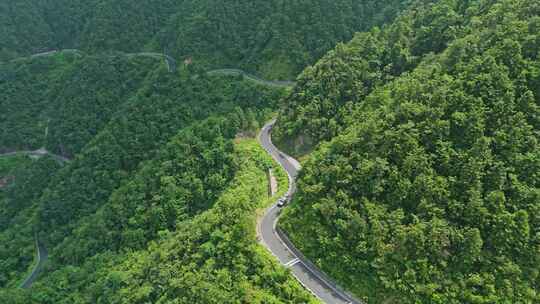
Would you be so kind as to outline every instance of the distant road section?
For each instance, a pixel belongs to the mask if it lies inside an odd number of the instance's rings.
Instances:
[[[335,283],[303,255],[288,239],[285,233],[277,227],[277,223],[281,209],[275,204],[269,208],[261,221],[257,230],[262,243],[280,262],[283,265],[291,270],[293,274],[301,284],[323,302],[330,304],[362,304],[364,303],[354,298]],[[292,198],[296,190],[295,178],[301,167],[298,161],[280,151],[272,144],[271,137],[271,131],[275,121],[272,121],[264,126],[259,136],[259,141],[262,146],[285,170],[289,177],[289,188],[286,196]]]
[[[229,68],[222,69],[218,69],[207,72],[208,75],[229,75],[234,76],[241,75],[250,80],[263,85],[278,87],[293,87],[296,83],[293,81],[278,81],[266,80],[264,79],[239,69]],[[160,59],[164,60],[169,72],[175,72],[177,68],[177,61],[172,57],[166,54],[154,52],[139,52],[137,53],[123,53],[121,54],[129,58],[136,57],[146,57]],[[69,53],[81,56],[85,53],[77,49],[61,49],[59,50],[52,50],[31,55],[27,57],[22,57],[10,60],[10,62],[15,62],[24,59],[46,57],[61,53]],[[113,57],[116,55],[102,55],[105,56]]]
[[[160,53],[154,52],[140,52],[138,53],[125,53],[119,54],[125,56],[129,58],[136,57],[144,57],[155,58],[161,60],[161,59],[165,60],[166,65],[169,72],[175,72],[177,64],[175,59],[168,55]],[[74,54],[80,56],[84,54],[82,51],[75,49],[62,49],[60,50],[52,50],[44,52],[34,54],[27,57],[22,57],[10,60],[10,62],[16,62],[20,60],[31,58],[31,59],[35,58],[46,57],[61,53],[68,54]],[[114,57],[117,55],[102,55],[108,57]]]
[[[208,72],[208,75],[229,75],[234,76],[241,75],[250,80],[258,83],[264,85],[276,87],[291,87],[295,85],[295,82],[291,81],[269,81],[248,73],[242,70],[238,69],[219,69],[213,70]]]
[[[10,156],[21,155],[25,155],[41,157],[47,155],[54,159],[58,162],[61,163],[65,163],[70,161],[71,160],[63,156],[54,154],[50,152],[43,148],[40,149],[32,151],[17,151],[0,154],[0,157]]]
[[[19,287],[24,289],[29,288],[36,280],[48,257],[48,252],[46,248],[39,240],[37,234],[35,234],[35,243],[37,254],[37,260],[31,272]],[[48,152],[45,148],[32,151],[17,151],[4,153],[0,154],[0,157],[6,157],[18,155],[26,155],[40,157],[47,155],[54,159],[58,162],[62,164],[71,161],[68,158]]]
[[[48,257],[48,253],[46,248],[39,241],[36,234],[35,238],[37,253],[37,261],[31,273],[30,274],[23,282],[20,286],[20,288],[26,289],[30,287],[35,281],[36,280]]]

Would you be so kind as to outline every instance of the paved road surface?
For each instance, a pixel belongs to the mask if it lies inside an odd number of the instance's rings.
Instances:
[[[174,72],[176,69],[176,60],[170,56],[165,54],[154,52],[140,52],[138,53],[124,53],[123,55],[129,58],[134,57],[147,57],[159,59],[164,59],[169,72]],[[60,53],[72,53],[80,56],[85,53],[81,51],[76,49],[63,49],[59,50],[53,50],[39,53],[31,55],[28,57],[21,57],[10,60],[9,62],[16,62],[19,60],[29,58],[33,58],[46,57],[54,55]],[[109,57],[114,57],[117,55],[103,55]]]
[[[269,81],[248,73],[242,70],[238,69],[219,69],[206,72],[210,75],[242,75],[246,78],[253,81],[263,85],[271,86],[276,87],[291,87],[295,85],[295,82],[291,81]]]
[[[24,289],[29,288],[34,282],[36,280],[48,257],[48,253],[47,250],[44,245],[39,242],[36,234],[35,241],[36,239],[37,257],[37,263],[35,264],[33,269],[29,276],[24,280],[20,287]]]
[[[293,274],[303,286],[310,291],[324,303],[333,304],[362,303],[352,297],[340,288],[314,265],[302,255],[286,237],[282,231],[278,231],[276,225],[280,212],[280,208],[273,204],[267,211],[258,228],[262,242],[268,249],[285,267],[290,268]],[[271,142],[271,129],[275,122],[273,121],[264,126],[259,136],[260,143],[265,150],[285,169],[289,176],[290,185],[287,195],[291,198],[296,189],[295,179],[300,168],[300,164],[294,159],[278,150]]]
[[[48,257],[48,252],[46,248],[39,240],[36,233],[35,239],[37,254],[37,261],[32,271],[26,278],[19,287],[24,289],[28,288],[35,282]],[[69,159],[59,155],[52,154],[43,148],[38,150],[32,151],[21,151],[11,152],[0,154],[0,157],[17,155],[22,154],[41,157],[45,155],[48,155],[53,158],[60,163],[65,163],[70,161]]]
[[[19,154],[25,155],[41,157],[47,155],[51,157],[60,163],[65,163],[70,161],[71,160],[63,156],[54,154],[50,152],[43,148],[40,149],[32,151],[17,151],[4,153],[0,154],[0,157],[10,156],[21,155]]]
[[[225,68],[227,69],[218,69],[206,72],[210,75],[242,75],[246,78],[260,84],[276,87],[291,87],[295,85],[295,82],[291,81],[272,81],[263,79],[239,69]],[[159,59],[164,59],[169,72],[175,72],[177,67],[177,61],[172,57],[163,53],[151,52],[139,52],[137,53],[124,53],[123,55],[129,58],[132,57],[147,57]],[[60,50],[52,50],[31,55],[28,57],[22,57],[10,60],[11,63],[26,58],[34,58],[51,56],[60,53],[72,53],[80,55],[85,54],[81,51],[76,49],[64,49]],[[114,57],[117,55],[104,55],[107,56]]]

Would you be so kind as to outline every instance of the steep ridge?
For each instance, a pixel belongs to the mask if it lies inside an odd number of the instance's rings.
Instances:
[[[27,288],[31,287],[36,280],[44,265],[48,257],[48,252],[44,244],[38,240],[38,233],[35,234],[36,254],[37,260],[32,270],[24,280],[21,284],[21,288]],[[42,148],[37,150],[31,151],[18,151],[8,152],[0,154],[0,157],[4,157],[18,155],[26,155],[40,157],[47,155],[51,157],[60,163],[70,162],[68,158],[58,155],[51,153],[45,149]],[[248,79],[257,83],[265,85],[275,86],[277,84],[272,84],[268,81],[253,77],[248,77]],[[223,74],[218,70],[211,74],[214,75],[231,75],[227,73]],[[250,75],[240,70],[234,70],[242,74]],[[277,86],[289,86],[289,84],[282,84]],[[152,54],[148,55],[152,57]],[[142,55],[147,56],[148,54]]]
[[[199,117],[206,115],[210,111],[205,109],[210,109],[214,116],[221,113],[229,113],[231,118],[232,125],[244,126],[250,128],[248,123],[263,113],[256,110],[259,105],[261,108],[278,98],[270,96],[280,96],[279,90],[272,90],[256,86],[249,81],[238,81],[229,77],[212,77],[212,79],[202,76],[199,80],[194,80],[187,71],[181,71],[179,75],[170,75],[170,73],[165,73],[164,69],[160,69],[158,76],[160,77],[160,87],[153,86],[151,82],[147,89],[155,91],[162,88],[170,96],[170,88],[175,88],[176,91],[182,92],[181,97],[174,100],[168,100],[160,96],[155,98],[155,102],[149,103],[133,104],[133,109],[125,107],[128,112],[116,115],[115,123],[126,123],[127,119],[123,118],[126,114],[137,115],[134,120],[132,117],[128,122],[132,125],[141,122],[146,126],[146,122],[152,122],[153,120],[162,119],[164,114],[171,116],[171,119],[163,119],[170,124],[165,124],[161,126],[168,129],[159,132],[158,136],[162,136],[161,142],[166,142],[168,137],[175,134],[186,126],[186,120],[193,119],[190,113],[194,113],[195,118],[204,119]],[[52,191],[62,192],[54,195],[53,199],[45,198],[39,200],[36,204],[40,207],[51,202],[50,207],[46,205],[46,208],[56,208],[62,215],[66,212],[65,208],[56,207],[64,202],[70,202],[80,199],[81,195],[85,188],[93,187],[96,179],[95,175],[100,178],[106,170],[113,171],[116,165],[114,162],[105,163],[103,167],[94,164],[94,160],[102,160],[103,156],[96,156],[89,154],[97,152],[110,155],[111,148],[102,142],[90,144],[94,146],[102,145],[99,149],[94,148],[88,149],[85,152],[78,154],[74,161],[60,171],[55,178],[56,182],[52,183],[49,188]],[[73,261],[73,248],[77,249],[85,246],[80,244],[86,240],[92,246],[94,246],[94,234],[90,235],[82,234],[83,240],[79,237],[70,237],[68,240],[64,239],[65,244],[58,244],[45,240],[44,242],[49,250],[51,258],[49,259],[51,268],[60,268],[64,265],[81,265],[79,261]],[[163,144],[156,142],[159,138],[152,133],[150,140],[139,141],[135,140],[130,136],[118,136],[124,140],[129,140],[133,145],[132,149],[137,153],[132,153],[115,150],[115,155],[120,155],[125,164],[127,157],[146,159],[146,158],[152,158],[151,149],[156,150],[161,150]],[[94,255],[96,250],[102,250],[109,247],[101,246],[91,248],[83,254]],[[110,127],[114,132],[118,132],[122,130],[141,130],[133,127],[123,128]],[[90,199],[88,206],[95,209],[98,204],[96,199]],[[91,170],[85,169],[87,173],[83,174],[78,174],[76,170],[80,170],[89,166]],[[120,178],[126,178],[127,174],[123,173],[122,175],[117,175],[115,182],[119,183]],[[213,177],[212,183],[222,184],[221,178]],[[49,238],[50,233],[45,232],[40,235],[40,241],[44,238]],[[87,227],[76,223],[71,216],[69,219],[74,222],[72,227],[82,226],[83,229]],[[190,86],[195,88],[192,95],[197,94],[196,97],[190,97],[189,92]],[[137,136],[145,135],[150,132],[146,131],[137,131]],[[81,191],[74,191],[67,189],[75,186],[80,187]],[[47,209],[48,215],[43,217],[48,220],[52,219],[50,211]],[[138,167],[134,160],[131,170],[135,171]],[[143,149],[149,150],[148,155],[142,154]],[[81,217],[81,212],[76,210],[75,216]],[[86,231],[78,228],[77,233],[86,233]],[[89,196],[93,195],[97,192],[90,189]],[[186,118],[182,118],[181,112],[187,113]],[[156,113],[156,109],[160,109],[163,108],[163,114],[161,112]],[[79,221],[81,222],[91,222],[86,218]],[[147,115],[144,119],[140,119],[138,115]],[[96,215],[91,217],[99,221],[100,218]],[[64,199],[63,195],[67,196],[71,195],[70,199]],[[78,252],[76,258],[82,260],[81,256]],[[143,112],[144,106],[151,110]],[[117,242],[118,236],[112,240],[105,240]],[[188,107],[187,103],[193,100],[192,105]],[[128,145],[122,145],[124,149],[131,147]],[[202,90],[198,89],[205,86],[209,88]],[[69,187],[64,187],[63,183],[68,183]],[[98,203],[103,204],[107,202],[105,197],[105,200]],[[112,180],[111,179],[103,180],[108,183]],[[62,241],[62,234],[57,239]],[[114,222],[111,217],[111,228]],[[120,235],[122,231],[119,231],[115,234]],[[136,242],[133,246],[140,246]],[[42,227],[51,227],[46,224]],[[114,243],[114,246],[119,246],[119,244]],[[121,246],[127,246],[124,242]],[[84,211],[88,214],[93,212]],[[143,97],[149,98],[147,94]],[[70,249],[61,250],[66,247]],[[85,178],[85,182],[80,180]],[[203,110],[199,109],[204,106]],[[256,114],[255,118],[252,114]],[[122,170],[126,170],[125,166]],[[192,123],[188,120],[187,123]],[[131,200],[126,199],[126,202]],[[166,81],[171,82],[167,84]],[[115,149],[116,146],[111,147]]]
[[[314,265],[305,261],[300,264],[292,265],[295,273],[295,277],[309,290],[326,303],[359,303],[349,297],[346,293],[339,291],[335,285],[326,281],[326,276],[323,280],[323,275],[316,270],[303,265]],[[264,148],[277,160],[282,164],[287,171],[291,182],[288,194],[290,197],[294,192],[294,176],[296,176],[296,172],[300,167],[298,163],[293,159],[283,160],[285,156],[278,151],[271,143],[269,137],[269,131],[274,122],[264,127],[261,133],[261,142]],[[32,271],[20,286],[23,288],[29,288],[36,279],[44,264],[48,256],[48,252],[43,244],[39,242],[36,235],[37,262]],[[293,84],[292,82],[284,83],[274,83],[260,79],[261,78],[251,77],[246,73],[240,70],[234,70],[233,74],[248,75],[247,79],[263,85],[276,86],[289,86]],[[44,149],[33,151],[25,151],[4,153],[0,156],[8,156],[22,153],[30,155],[42,156],[50,153]],[[230,75],[230,70],[219,70],[208,72],[212,75]],[[265,218],[265,222],[269,219],[273,219],[270,211]],[[60,156],[54,158],[63,161],[69,160]],[[264,239],[263,241],[270,243],[276,240]],[[276,233],[274,224],[269,227]],[[277,210],[275,206],[269,210]],[[269,226],[265,226],[263,230],[267,230]]]

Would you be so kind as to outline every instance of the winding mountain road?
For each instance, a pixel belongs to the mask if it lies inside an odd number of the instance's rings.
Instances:
[[[170,56],[165,54],[154,52],[139,52],[137,53],[123,53],[123,55],[129,58],[138,57],[146,57],[158,59],[164,59],[169,72],[174,72],[176,69],[176,60]],[[85,53],[77,49],[62,49],[60,50],[54,50],[33,54],[29,56],[25,57],[21,57],[10,60],[9,62],[17,62],[17,61],[30,58],[31,59],[43,57],[47,57],[62,53],[68,53],[75,54],[81,56]],[[106,57],[114,57],[117,55],[103,55]]]
[[[320,270],[301,253],[287,237],[285,233],[277,227],[277,224],[281,209],[275,204],[266,211],[263,218],[259,223],[258,231],[262,244],[286,267],[290,269],[292,273],[303,286],[311,292],[324,303],[331,304],[345,304],[349,303],[360,304],[364,303],[353,297],[341,288]],[[285,197],[292,198],[296,190],[295,178],[301,167],[298,161],[280,151],[272,144],[271,137],[271,130],[276,121],[274,120],[265,125],[259,135],[259,141],[263,148],[284,168],[288,175],[289,179],[289,189]]]
[[[331,304],[363,304],[341,288],[320,270],[300,252],[277,225],[281,210],[276,204],[267,209],[263,218],[258,225],[257,230],[262,244],[286,267],[290,269],[292,273],[301,284],[324,303]],[[295,178],[301,167],[298,161],[280,151],[271,142],[271,132],[275,119],[264,126],[259,136],[260,145],[284,168],[289,178],[289,187],[286,196],[290,201],[296,190]],[[242,75],[248,80],[264,85],[275,87],[290,87],[295,85],[293,81],[268,81],[238,69],[218,69],[207,72],[208,75]],[[48,256],[47,250],[39,241],[36,234],[37,262],[29,276],[21,283],[21,288],[29,288],[36,279]],[[43,148],[35,151],[23,151],[0,154],[0,157],[19,154],[24,154],[38,156],[50,155],[58,161],[63,163],[69,161],[67,158],[52,154]],[[157,53],[134,53],[125,55],[130,57],[143,56],[166,59],[168,69],[172,72],[176,66],[176,61],[169,56]],[[34,55],[32,57],[48,56],[60,51],[52,51]],[[76,50],[68,50],[72,52],[80,52]]]
[[[291,81],[274,81],[267,80],[239,69],[229,68],[225,68],[221,69],[216,69],[208,71],[207,74],[211,76],[216,75],[225,75],[236,76],[241,75],[249,80],[263,85],[275,87],[291,87],[295,85],[295,82]],[[164,59],[169,72],[175,72],[177,67],[177,62],[173,57],[166,54],[154,52],[139,52],[137,53],[123,53],[123,55],[129,58],[138,57],[146,57],[158,59]],[[14,62],[25,59],[34,58],[47,57],[62,53],[69,53],[83,56],[85,53],[77,49],[62,49],[58,50],[54,50],[38,53],[25,57],[21,57],[8,61],[10,62]],[[115,57],[115,55],[103,55],[107,57]]]
[[[41,243],[40,243],[36,232],[35,237],[35,244],[37,252],[37,260],[31,272],[24,280],[19,287],[25,289],[30,287],[36,280],[48,257],[48,252],[45,246]],[[45,148],[32,151],[21,151],[9,152],[0,154],[0,157],[6,157],[18,155],[22,154],[26,155],[42,157],[46,155],[50,156],[58,162],[62,164],[71,161],[68,158],[48,152]]]
[[[58,162],[61,163],[65,163],[70,161],[71,160],[63,156],[54,154],[50,152],[43,148],[40,149],[31,151],[30,150],[26,151],[17,151],[4,153],[0,154],[0,157],[2,157],[20,155],[24,155],[42,157],[46,155],[47,155],[54,159]]]
[[[25,280],[21,283],[20,288],[26,289],[30,287],[35,281],[37,278],[39,273],[43,267],[48,257],[48,252],[45,246],[39,242],[39,240],[36,233],[35,239],[37,251],[37,261],[32,270],[32,271]]]
[[[276,87],[290,87],[295,85],[295,82],[291,81],[272,81],[266,80],[252,74],[250,74],[242,70],[238,69],[218,69],[207,72],[208,75],[229,75],[234,76],[241,75],[250,80],[257,83],[264,85]]]

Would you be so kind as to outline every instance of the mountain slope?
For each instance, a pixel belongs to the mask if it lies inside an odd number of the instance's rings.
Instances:
[[[462,1],[446,0],[437,2],[427,1],[418,1],[402,14],[391,24],[380,29],[376,27],[370,31],[356,34],[350,43],[340,44],[312,67],[308,67],[299,77],[296,89],[284,102],[274,134],[276,141],[288,141],[287,146],[293,147],[299,151],[312,148],[318,142],[331,139],[350,123],[346,120],[356,105],[362,102],[374,89],[387,83],[404,73],[412,71],[416,67],[431,53],[438,53],[445,49],[448,42],[465,35],[472,29],[471,23],[491,6],[490,1],[473,1],[466,5]]]
[[[445,47],[433,43],[433,54],[425,55],[409,68],[395,59],[372,76],[361,68],[366,63],[378,63],[361,54],[368,47],[358,39],[375,39],[381,45],[389,45],[386,33],[404,25],[400,20],[382,32],[361,35],[348,46],[341,46],[312,70],[308,70],[288,100],[296,101],[281,119],[283,139],[305,125],[314,143],[323,142],[309,157],[299,178],[297,199],[285,213],[281,224],[298,247],[328,273],[370,303],[535,303],[539,301],[540,200],[539,159],[540,121],[539,68],[540,6],[535,1],[475,1],[465,11],[476,15],[460,27],[459,34]],[[443,1],[425,9],[431,12],[450,12],[443,7],[461,2]],[[303,119],[296,125],[295,115],[304,115],[308,110],[313,120]],[[412,49],[404,48],[402,54],[415,54]],[[383,48],[379,54],[390,54],[392,49]],[[411,71],[395,73],[389,67]],[[353,72],[348,74],[338,72],[347,67]],[[340,56],[343,48],[349,56]],[[315,91],[323,86],[330,90]]]
[[[11,162],[12,168],[7,172],[0,172],[0,179],[8,175],[8,181],[6,187],[0,187],[0,240],[3,244],[0,250],[0,286],[16,288],[33,262],[35,249],[34,228],[31,222],[36,207],[34,202],[45,190],[49,184],[51,176],[61,168],[58,162],[51,158],[45,157],[38,160],[33,160],[28,157],[0,157],[0,164]]]
[[[107,94],[118,103],[105,104],[96,108],[110,111],[100,117],[97,134],[81,145],[73,160],[61,168],[49,171],[50,180],[43,179],[45,189],[31,187],[26,191],[31,194],[15,213],[21,215],[8,222],[7,213],[0,218],[7,223],[0,236],[8,245],[3,253],[18,252],[0,264],[3,274],[0,301],[10,303],[62,303],[130,300],[144,302],[176,297],[163,292],[159,287],[168,276],[150,277],[131,268],[148,262],[170,244],[184,243],[194,248],[187,253],[191,258],[170,260],[167,267],[195,271],[191,261],[203,262],[211,245],[221,249],[213,253],[222,264],[206,265],[204,272],[197,274],[201,290],[192,290],[190,297],[200,296],[203,288],[212,288],[223,295],[213,299],[256,299],[260,301],[304,303],[314,301],[288,273],[274,265],[269,255],[256,245],[253,231],[254,209],[265,203],[266,188],[264,171],[270,164],[252,144],[235,151],[233,143],[235,136],[249,136],[277,105],[277,100],[283,96],[283,90],[259,86],[238,77],[207,76],[188,66],[170,74],[160,62],[130,66],[131,61],[121,55],[110,58],[121,63],[104,76],[109,83],[103,83],[93,96]],[[57,105],[80,99],[72,107],[91,114],[80,94],[97,86],[93,80],[101,69],[92,68],[91,62],[110,63],[109,59],[82,56],[58,63],[59,71],[44,69],[45,75],[52,75],[49,81],[59,84],[49,94],[59,96]],[[32,261],[33,231],[37,231],[39,239],[49,250],[49,260],[30,292],[13,289]],[[16,77],[5,82],[29,87],[26,91],[39,96],[32,84],[35,79],[42,80],[40,74],[28,73],[28,79]],[[13,71],[20,71],[46,60],[62,61],[64,55],[60,54],[34,61],[13,63]],[[197,227],[204,228],[201,240],[212,238],[207,249],[200,247],[199,240],[193,240],[185,231],[193,231]],[[155,286],[150,294],[133,291],[140,284],[122,280],[126,276],[137,276],[144,286]],[[224,231],[233,230],[238,238],[233,241],[214,239],[219,226]],[[227,276],[244,278],[230,283],[237,292],[225,293],[220,280]],[[221,210],[213,207],[224,203],[232,213],[226,216]],[[167,252],[167,256],[177,256],[182,248],[174,247]],[[16,205],[16,197],[9,195],[5,204],[11,207]],[[123,78],[112,72],[123,69],[131,73]],[[125,291],[120,293],[109,285],[119,283]],[[234,197],[243,197],[243,204],[236,206]],[[225,263],[232,256],[240,256],[233,264]],[[157,271],[162,267],[160,263],[147,266]],[[126,100],[116,100],[113,96],[125,96]],[[214,221],[213,225],[205,228],[201,225]],[[171,280],[171,288],[180,284]],[[66,114],[79,115],[70,109]],[[193,281],[187,277],[184,286]],[[50,111],[58,110],[56,106],[51,106]]]
[[[180,303],[235,303],[239,301],[253,303],[316,303],[285,270],[277,266],[255,239],[255,209],[266,205],[268,184],[265,172],[273,164],[254,140],[232,140],[240,126],[230,117],[226,119],[213,119],[196,124],[175,136],[154,160],[145,163],[135,177],[116,191],[111,202],[92,219],[82,224],[73,239],[77,242],[54,252],[54,260],[45,273],[47,280],[38,280],[30,293],[16,290],[0,291],[0,299],[12,303],[58,303],[91,302],[141,303],[174,301]],[[93,251],[104,245],[94,247],[97,242],[120,242],[121,248]],[[73,260],[84,249],[93,250],[92,257],[77,261]],[[286,188],[286,176],[280,172],[280,186]],[[150,195],[152,200],[132,201]],[[146,245],[145,236],[155,240]],[[98,240],[94,238],[96,233],[104,237]],[[71,259],[55,263],[71,255]],[[63,285],[66,280],[71,284]]]
[[[199,1],[185,0],[181,1],[159,0],[136,2],[130,0],[114,1],[81,1],[49,0],[36,1],[18,0],[14,3],[7,3],[0,7],[0,19],[5,20],[5,31],[0,34],[0,60],[31,54],[46,50],[68,48],[77,48],[93,54],[114,51],[121,51],[129,53],[144,51],[165,52],[183,60],[190,58],[209,67],[239,67],[252,72],[257,72],[271,79],[287,79],[295,76],[307,65],[312,63],[334,46],[336,42],[349,40],[354,32],[390,21],[410,1],[398,0],[372,1],[330,0],[288,1],[275,0],[269,1],[221,1],[211,0]]]
[[[123,55],[109,56],[89,56],[78,53],[66,52],[45,57],[21,59],[2,66],[3,77],[0,81],[0,105],[4,110],[0,115],[1,134],[0,139],[0,151],[31,150],[45,147],[52,152],[67,156],[72,156],[79,152],[103,127],[140,86],[148,73],[163,63],[153,58],[139,57],[131,58]]]

